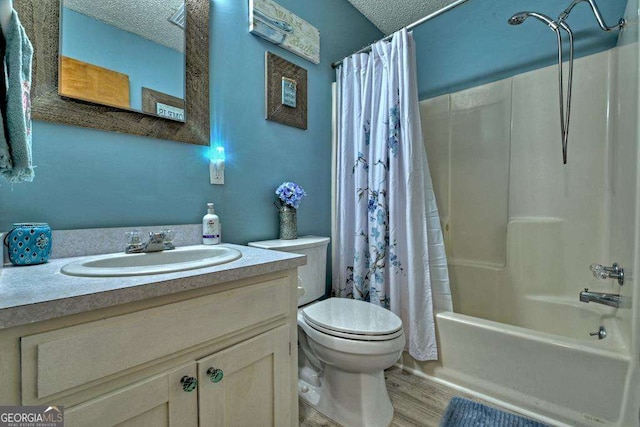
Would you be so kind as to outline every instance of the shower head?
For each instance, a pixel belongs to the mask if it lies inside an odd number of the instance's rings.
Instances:
[[[510,18],[509,17],[508,23],[511,25],[519,25],[523,23],[527,18],[528,16],[526,12],[522,12],[514,15]]]
[[[546,15],[535,12],[520,12],[513,15],[507,22],[511,25],[519,25],[523,23],[528,17],[533,17],[548,25],[552,30],[557,31],[559,25],[555,21]]]

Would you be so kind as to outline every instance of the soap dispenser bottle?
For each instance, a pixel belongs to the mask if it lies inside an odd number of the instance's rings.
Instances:
[[[220,243],[220,225],[219,218],[214,212],[214,203],[208,203],[208,212],[203,218],[202,224],[203,228],[203,244],[208,245],[214,245]]]

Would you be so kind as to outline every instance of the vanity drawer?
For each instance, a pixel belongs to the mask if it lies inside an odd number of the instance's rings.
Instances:
[[[23,404],[33,403],[42,399],[135,367],[188,349],[272,319],[286,316],[289,312],[289,278],[282,277],[231,290],[150,309],[21,338],[22,386]]]

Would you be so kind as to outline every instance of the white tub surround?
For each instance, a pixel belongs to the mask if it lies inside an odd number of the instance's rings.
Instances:
[[[632,275],[622,287],[614,280],[595,280],[588,266],[593,263],[609,265],[617,261],[628,273],[638,268],[638,158],[638,9],[636,0],[629,2],[625,18],[629,20],[617,48],[575,60],[568,164],[562,165],[557,108],[557,66],[546,67],[489,84],[421,102],[422,123],[447,247],[454,312],[439,312],[436,317],[441,360],[436,363],[418,363],[405,356],[405,367],[505,403],[553,424],[626,426],[638,423],[637,357],[639,343],[638,306],[617,309],[599,304],[578,302],[580,290],[617,294],[639,302]],[[608,335],[602,340],[588,334],[597,332],[604,325]]]
[[[305,256],[234,245],[223,245],[242,251],[242,258],[222,265],[173,273],[131,277],[89,278],[67,276],[59,272],[60,266],[82,258],[55,258],[44,264],[26,267],[5,266],[0,281],[0,375],[6,385],[0,389],[0,402],[9,405],[65,405],[65,425],[94,425],[98,422],[117,424],[135,418],[136,422],[157,425],[162,419],[176,426],[221,425],[230,420],[233,424],[248,425],[256,419],[273,419],[275,424],[297,426],[297,268],[305,263]]]

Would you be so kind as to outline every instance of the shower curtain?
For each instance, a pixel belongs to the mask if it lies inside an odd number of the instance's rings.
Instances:
[[[415,54],[412,35],[403,29],[394,35],[391,42],[379,42],[373,45],[371,54],[357,54],[345,59],[337,72],[338,88],[336,218],[336,258],[333,262],[333,289],[336,296],[364,300],[389,309],[402,319],[407,341],[407,351],[417,360],[437,360],[437,349],[434,324],[434,300],[438,309],[451,310],[451,304],[447,264],[440,222],[422,138],[417,93]]]

